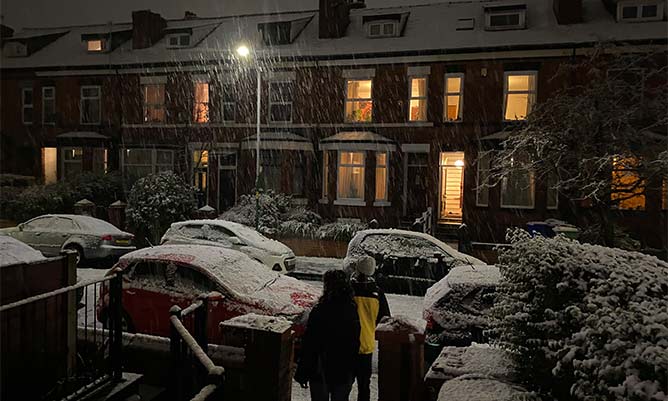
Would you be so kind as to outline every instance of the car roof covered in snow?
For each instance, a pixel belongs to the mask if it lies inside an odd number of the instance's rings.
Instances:
[[[110,223],[90,216],[70,214],[48,214],[46,215],[39,216],[34,219],[45,217],[60,217],[72,219],[79,224],[79,225],[85,232],[97,234],[118,234],[125,233]]]
[[[46,260],[46,258],[38,251],[26,244],[14,238],[4,235],[0,235],[0,267],[17,264],[36,262]]]
[[[498,267],[493,265],[475,265],[473,266],[464,265],[453,267],[448,274],[428,289],[425,295],[423,303],[425,310],[430,308],[452,291],[460,291],[464,292],[477,287],[495,287],[499,285],[501,279],[501,275]]]
[[[142,72],[140,64],[163,63],[200,63],[232,57],[240,43],[250,44],[259,58],[307,59],[312,58],[329,59],[333,57],[355,59],[357,64],[365,63],[359,56],[369,59],[398,55],[414,54],[423,57],[436,54],[447,59],[470,59],[489,57],[489,51],[552,49],[555,55],[569,56],[575,47],[603,42],[635,42],[666,41],[665,20],[634,23],[617,22],[602,0],[583,0],[582,23],[559,24],[554,14],[551,0],[518,1],[527,7],[526,29],[491,31],[485,29],[485,7],[507,4],[500,0],[472,0],[467,1],[444,1],[439,3],[354,9],[350,11],[350,23],[343,37],[335,39],[319,39],[318,10],[201,18],[172,20],[166,20],[166,35],[150,47],[142,49],[133,49],[130,37],[108,52],[87,52],[81,40],[85,35],[132,30],[132,23],[104,24],[50,28],[29,28],[16,32],[17,37],[40,37],[59,32],[59,36],[39,50],[26,57],[12,57],[4,51],[2,55],[2,68],[120,65],[134,68],[139,65],[138,72]],[[299,32],[291,43],[274,46],[264,46],[259,42],[258,27],[264,23],[289,22],[299,27]],[[397,15],[404,16],[403,27],[399,37],[367,38],[367,22]],[[192,32],[191,45],[186,48],[170,48],[168,41],[169,30],[185,30]],[[473,29],[458,29],[460,20],[473,20]]]

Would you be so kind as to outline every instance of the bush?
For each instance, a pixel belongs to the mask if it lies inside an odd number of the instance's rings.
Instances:
[[[271,190],[260,190],[259,208],[260,212],[259,231],[265,234],[272,235],[276,233],[290,206],[291,197],[287,195],[275,192]],[[246,225],[251,227],[255,227],[256,205],[256,198],[254,193],[240,196],[237,204],[222,214],[220,218]]]
[[[492,331],[497,340],[512,350],[523,378],[529,385],[558,399],[596,400],[665,400],[668,386],[668,264],[648,255],[576,242],[562,237],[548,239],[541,237],[531,238],[525,231],[517,230],[507,234],[512,246],[500,252],[498,265],[503,277],[494,311],[498,321]]]
[[[335,222],[333,223],[329,223],[322,226],[318,229],[317,238],[322,239],[334,240],[347,242],[351,240],[354,235],[359,231],[366,229],[368,225],[361,223],[351,223]]]
[[[134,184],[128,197],[128,204],[126,210],[128,221],[138,232],[150,235],[156,245],[163,234],[173,222],[188,219],[196,207],[195,189],[189,185],[179,176],[171,172],[164,172],[157,174],[153,174],[140,179]]]

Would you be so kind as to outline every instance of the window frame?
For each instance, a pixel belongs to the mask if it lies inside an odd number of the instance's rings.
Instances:
[[[32,87],[22,87],[21,90],[21,94],[22,116],[22,121],[23,125],[32,125],[34,121],[34,91]],[[26,112],[25,114],[27,108],[31,109],[31,113],[32,121],[26,121]],[[29,104],[26,103],[26,95],[27,91],[31,93],[31,103]]]
[[[610,199],[615,203],[612,208],[616,210],[634,212],[643,212],[647,210],[647,179],[641,176],[638,168],[627,165],[632,163],[639,164],[640,160],[633,160],[625,158],[614,157],[611,168],[611,188]],[[637,182],[633,184],[632,191],[626,191],[627,184],[617,181],[626,176],[632,176]],[[642,198],[642,207],[638,208],[632,208],[621,205],[635,198]],[[634,196],[629,196],[632,192]]]
[[[102,98],[101,85],[82,85],[80,88],[80,99],[79,104],[80,124],[82,125],[101,125],[102,105]],[[84,121],[83,105],[85,101],[91,101],[96,99],[99,103],[97,121],[85,122]],[[84,89],[97,89],[98,93],[98,97],[84,97]]]
[[[531,169],[524,169],[526,174],[529,174],[529,178],[531,185],[530,191],[531,191],[531,205],[520,205],[512,204],[504,202],[504,195],[507,191],[507,182],[509,178],[508,176],[504,177],[501,181],[500,206],[503,209],[534,209],[536,200],[536,190],[535,192],[536,184],[536,177],[535,172]]]
[[[380,21],[375,21],[367,23],[367,37],[372,38],[397,37],[398,35],[399,25],[397,21],[389,20],[378,20]],[[389,25],[393,27],[391,34],[385,33],[385,26]],[[372,34],[372,27],[377,26],[379,27],[379,34]]]
[[[504,71],[503,103],[503,107],[502,116],[503,122],[510,122],[525,121],[527,116],[529,115],[532,110],[534,105],[536,104],[538,88],[538,70],[525,70],[523,71]],[[506,115],[508,103],[508,94],[528,94],[527,103],[527,115],[522,119],[506,119]],[[509,77],[512,76],[533,76],[535,83],[533,91],[529,90],[525,91],[509,91],[508,85]]]
[[[55,118],[56,114],[56,88],[52,84],[48,86],[42,86],[42,125],[50,125],[55,126],[56,124]],[[54,118],[53,121],[46,121],[47,116],[45,112],[46,108],[46,101],[48,100],[53,102],[53,114]],[[49,89],[53,90],[52,91],[52,96],[47,98],[45,91]]]
[[[345,85],[344,114],[344,121],[347,123],[361,124],[373,122],[373,88],[374,86],[373,81],[373,77],[363,78],[357,77],[352,78],[345,78]],[[371,103],[371,112],[370,121],[357,121],[349,119],[346,112],[348,103],[354,103],[356,102],[367,102]],[[349,83],[353,81],[370,81],[370,98],[349,98]]]
[[[66,147],[59,147],[60,165],[60,170],[59,179],[64,181],[67,180],[66,170],[65,166],[69,164],[72,165],[81,165],[80,171],[83,172],[84,147],[79,146],[70,146]],[[67,160],[65,156],[67,151],[73,151],[77,149],[81,150],[81,160]]]
[[[459,123],[463,122],[463,105],[464,87],[464,83],[465,73],[446,73],[444,76],[444,122],[449,123]],[[448,96],[458,96],[459,98],[458,110],[457,119],[453,120],[448,119],[447,106],[448,108]],[[449,92],[447,83],[449,78],[460,78],[460,85],[459,92]]]
[[[157,162],[158,158],[157,156],[158,152],[169,152],[171,155],[171,167],[173,172],[175,159],[173,149],[158,148],[152,147],[148,148],[144,147],[138,148],[125,148],[121,149],[121,171],[125,179],[126,173],[126,166],[145,167],[151,167],[151,172],[148,174],[156,174],[160,172],[166,170],[160,170],[159,167],[164,167],[169,165],[164,163],[158,164]],[[131,163],[127,163],[127,150],[151,150],[151,161],[140,164]]]
[[[159,82],[141,83],[140,85],[142,89],[142,101],[143,119],[143,123],[146,124],[162,123],[166,122],[167,113],[166,106],[166,87],[165,83]],[[162,87],[162,91],[163,103],[147,103],[147,89],[152,86]],[[162,121],[149,121],[147,117],[149,109],[154,110],[162,110]]]
[[[192,113],[192,122],[195,124],[206,124],[211,123],[211,85],[210,81],[206,80],[196,79],[193,83],[193,93],[192,102],[193,106]],[[202,84],[206,84],[207,88],[207,102],[197,102],[196,99],[197,90],[197,86]],[[206,104],[206,114],[205,121],[197,121],[198,111],[198,105],[203,105]]]
[[[522,29],[526,29],[526,15],[527,11],[526,8],[519,8],[515,10],[505,10],[501,11],[489,10],[485,10],[485,30],[490,31],[513,30]],[[492,25],[491,21],[492,17],[501,16],[507,16],[510,15],[518,15],[518,23],[513,25]]]
[[[228,86],[235,89],[234,82],[230,81],[223,81],[220,85],[221,93],[220,102],[221,100],[220,115],[219,117],[221,122],[225,122],[230,123],[236,122],[237,106],[237,102],[233,101],[226,101],[225,96],[225,87]],[[229,106],[230,104],[233,108],[233,112],[232,119],[225,119],[225,105]]]
[[[169,48],[186,48],[191,46],[191,43],[192,35],[188,33],[176,33],[168,35],[167,36],[166,41],[168,49]],[[188,37],[188,43],[186,44],[182,44],[180,40],[184,37]],[[174,38],[178,41],[177,42],[176,44],[172,44],[170,40]]]
[[[366,206],[365,197],[366,182],[365,178],[366,170],[366,151],[360,150],[361,151],[347,150],[338,150],[337,153],[337,197],[335,204],[358,206]],[[356,198],[342,197],[339,186],[341,175],[341,167],[350,167],[354,168],[357,167],[362,169],[361,173],[363,178],[362,181],[361,192],[360,197]],[[341,155],[344,153],[358,153],[362,155],[362,161],[361,165],[353,164],[341,163]]]
[[[617,13],[616,17],[618,22],[640,22],[659,21],[663,20],[664,8],[664,1],[623,1],[618,3],[617,4]],[[649,17],[642,17],[643,9],[648,6],[656,6],[656,15]],[[625,18],[623,15],[623,10],[628,7],[636,7],[636,16],[631,18]]]
[[[424,122],[428,121],[428,96],[429,74],[425,75],[412,75],[408,77],[408,91],[409,95],[408,100],[408,121],[412,123],[417,122]],[[417,119],[413,120],[411,114],[411,102],[414,100],[424,100],[424,119]],[[413,79],[425,79],[425,91],[424,96],[413,96],[412,89]]]
[[[374,155],[376,163],[374,171],[376,183],[375,182],[376,187],[374,189],[374,206],[390,206],[389,187],[390,179],[389,181],[390,151],[376,151]],[[384,182],[385,190],[385,194],[384,198],[377,198],[377,186],[378,174],[381,169],[385,169],[385,184]],[[381,153],[385,155],[385,164],[379,167],[378,161],[378,157]]]
[[[329,179],[328,175],[329,159],[329,150],[323,150],[322,165],[322,184],[321,199],[321,203],[328,203],[329,200],[328,195]]]
[[[492,163],[492,158],[494,154],[494,150],[489,150],[485,151],[478,151],[478,158],[476,162],[476,207],[489,207],[489,196],[490,191],[489,180],[491,171]],[[485,183],[486,187],[481,187],[481,172],[487,172],[487,182]],[[487,201],[484,203],[480,201],[480,195],[482,190],[487,191]],[[481,160],[486,157],[487,163],[486,168],[481,168]]]
[[[268,103],[269,107],[268,112],[268,117],[270,122],[281,123],[289,123],[293,122],[294,116],[294,99],[296,87],[294,79],[270,79],[268,82]],[[282,100],[280,101],[272,101],[272,84],[290,84],[292,87],[292,101],[287,101]],[[273,119],[272,107],[275,105],[290,105],[290,120],[277,120]]]
[[[545,182],[546,182],[546,210],[559,210],[559,192],[557,188],[551,188],[552,181],[557,179],[556,175],[553,172],[547,175]],[[554,193],[554,197],[555,203],[552,205],[550,205],[550,197],[549,195],[552,190]]]
[[[86,51],[89,53],[104,53],[107,49],[107,43],[108,43],[107,39],[103,38],[97,38],[93,39],[88,39],[84,42],[86,42]],[[91,49],[90,44],[93,42],[100,42],[100,48],[99,50],[95,49]]]

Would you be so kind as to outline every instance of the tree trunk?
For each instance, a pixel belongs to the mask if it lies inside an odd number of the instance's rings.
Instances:
[[[604,245],[608,247],[614,247],[614,239],[615,235],[614,230],[614,223],[612,217],[611,219],[610,207],[608,204],[603,202],[598,205],[597,209],[598,209],[600,229],[600,235]]]

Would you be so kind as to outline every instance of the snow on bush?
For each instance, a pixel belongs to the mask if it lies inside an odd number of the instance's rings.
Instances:
[[[161,236],[173,222],[188,219],[196,207],[195,192],[193,187],[189,185],[179,176],[171,172],[164,172],[157,174],[152,174],[138,180],[133,186],[128,197],[128,202],[126,213],[130,224],[139,230],[149,234],[155,242],[159,242]]]
[[[260,190],[259,201],[259,231],[270,236],[276,234],[278,227],[283,220],[282,216],[287,212],[290,205],[290,197],[284,194],[278,193],[271,190]],[[255,194],[249,194],[241,195],[237,204],[225,212],[219,217],[222,219],[232,221],[251,227],[255,227],[256,211],[257,207]]]
[[[668,400],[668,263],[640,253],[581,243],[561,237],[552,238],[530,237],[525,231],[515,230],[507,234],[512,246],[500,252],[498,265],[503,277],[494,311],[499,320],[493,331],[499,342],[513,350],[517,365],[527,383],[531,383],[544,393],[554,395],[557,399],[596,400]]]

